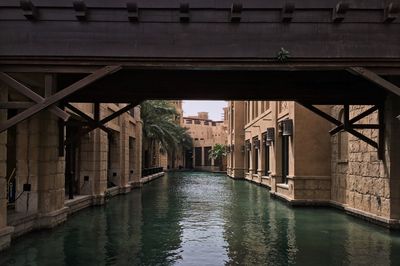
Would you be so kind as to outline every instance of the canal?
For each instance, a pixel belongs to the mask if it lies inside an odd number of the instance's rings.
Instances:
[[[235,181],[223,175],[198,172],[178,172],[169,174],[144,186],[142,190],[136,190],[125,196],[119,196],[110,200],[106,206],[89,208],[70,217],[66,223],[52,230],[35,232],[22,237],[13,242],[11,248],[0,254],[0,265],[177,265],[359,265],[400,265],[400,235],[359,220],[332,209],[324,208],[290,208],[280,201],[271,199],[267,189],[244,181]]]

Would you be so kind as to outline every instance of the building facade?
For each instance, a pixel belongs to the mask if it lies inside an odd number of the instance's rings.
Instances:
[[[180,150],[177,151],[175,150],[168,152],[167,157],[168,157],[166,166],[164,167],[167,169],[177,169],[184,168],[185,166],[185,157],[186,151]],[[181,100],[171,100],[170,103],[174,106],[177,113],[177,114],[174,121],[182,127],[183,127],[184,123],[183,122],[183,101]]]
[[[245,174],[244,163],[244,153],[242,150],[244,149],[245,133],[244,125],[245,113],[244,109],[245,107],[245,101],[229,101],[227,111],[228,122],[227,131],[228,129],[227,140],[227,154],[226,158],[227,162],[227,173],[230,177],[240,179],[244,178]]]
[[[399,227],[399,192],[400,188],[398,164],[390,163],[399,152],[399,140],[393,137],[400,132],[399,125],[395,115],[399,110],[395,97],[387,100],[384,115],[389,122],[385,124],[385,157],[379,160],[377,149],[358,138],[344,131],[332,136],[328,132],[334,127],[331,123],[295,102],[281,101],[246,101],[229,103],[228,150],[228,175],[234,178],[242,178],[268,187],[272,196],[282,199],[293,205],[320,205],[337,207],[355,215],[389,227]],[[343,106],[333,106],[325,105],[317,108],[340,121],[344,120]],[[376,110],[361,120],[360,124],[378,124],[380,118]],[[380,134],[378,129],[360,129],[359,132],[377,142]],[[350,117],[353,118],[367,110],[371,106],[350,106]],[[240,171],[242,164],[244,171]]]
[[[197,116],[193,116],[183,117],[183,127],[188,128],[189,133],[193,140],[194,146],[192,152],[186,152],[185,168],[193,168],[201,170],[214,171],[218,171],[226,169],[226,161],[224,157],[219,160],[216,160],[209,158],[209,153],[216,144],[227,145],[227,109],[224,110],[224,121],[214,121],[208,118],[208,112],[199,112]]]
[[[88,131],[90,125],[82,117],[87,116],[91,118],[95,118],[95,105],[79,103],[65,109],[71,116],[66,125],[61,127],[58,118],[48,110],[43,111],[12,128],[0,134],[0,250],[8,246],[11,239],[36,229],[51,228],[65,221],[70,214],[88,206],[104,204],[108,197],[122,193],[128,193],[132,188],[141,186],[141,159],[142,127],[140,117],[140,107],[136,107],[105,124],[107,132],[100,128]],[[6,84],[0,83],[1,101],[24,101],[23,97],[15,93]],[[98,116],[103,119],[126,105],[108,104],[100,104]],[[9,109],[0,111],[1,119],[10,118],[20,110]],[[38,78],[38,82],[43,79]]]

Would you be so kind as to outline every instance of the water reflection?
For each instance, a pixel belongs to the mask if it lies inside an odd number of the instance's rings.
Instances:
[[[225,265],[394,265],[400,263],[400,237],[398,233],[394,233],[353,218],[331,209],[317,208],[291,208],[276,200],[271,200],[266,189],[247,182],[231,180],[223,175],[213,175],[205,173],[175,173],[148,184],[141,190],[136,190],[128,195],[114,198],[104,207],[90,208],[70,217],[67,223],[53,230],[33,233],[16,240],[10,249],[0,254],[0,265]]]

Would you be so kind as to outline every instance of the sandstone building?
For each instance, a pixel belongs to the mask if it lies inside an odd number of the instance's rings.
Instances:
[[[64,109],[72,115],[65,127],[60,127],[59,119],[49,110],[42,111],[33,117],[0,134],[0,250],[9,245],[10,239],[39,228],[51,228],[65,221],[70,214],[88,206],[103,204],[108,197],[121,193],[128,193],[132,188],[141,186],[141,167],[142,127],[140,117],[140,107],[136,107],[105,124],[108,133],[101,129],[98,129],[85,133],[89,125],[82,117],[87,116],[93,118],[95,114],[95,104],[88,104],[80,103]],[[5,84],[0,83],[1,101],[25,101],[23,97],[16,93]],[[126,105],[100,104],[98,114],[100,119],[108,116]],[[14,109],[0,110],[0,119],[10,118],[19,111]],[[39,94],[44,86],[44,77],[33,77]]]
[[[217,171],[221,169],[225,169],[226,166],[225,157],[220,160],[209,159],[209,151],[213,148],[215,144],[219,144],[226,145],[227,141],[227,114],[226,116],[227,109],[225,109],[224,121],[214,121],[208,118],[208,112],[199,112],[197,116],[193,116],[183,117],[183,126],[189,129],[189,133],[193,139],[194,143],[194,147],[192,152],[188,151],[185,156],[185,168],[192,168],[210,171]]]
[[[364,141],[342,130],[337,134],[330,136],[329,131],[334,127],[331,123],[295,102],[279,101],[230,101],[229,106],[227,173],[234,178],[242,178],[268,187],[272,195],[288,202],[293,205],[318,205],[335,206],[350,213],[389,227],[399,227],[400,217],[399,198],[400,184],[399,165],[390,162],[399,154],[399,139],[393,136],[400,134],[400,127],[395,115],[399,110],[398,99],[392,98],[387,100],[384,116],[387,121],[384,132],[385,144],[384,158],[378,159],[378,150]],[[345,108],[341,106],[333,106],[325,105],[318,108],[340,121],[344,121]],[[378,124],[379,120],[378,112],[374,111],[357,123],[364,124]],[[372,107],[370,106],[349,106],[349,118],[353,118]],[[359,132],[377,142],[379,137],[378,129],[360,129]]]

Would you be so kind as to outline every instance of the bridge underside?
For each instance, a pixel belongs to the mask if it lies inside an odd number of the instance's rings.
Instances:
[[[313,104],[375,104],[383,101],[386,95],[386,91],[377,85],[346,70],[326,71],[273,71],[219,70],[122,70],[90,85],[66,98],[69,102],[117,102],[121,103],[130,102],[136,99],[199,99],[232,100],[289,100],[305,102]],[[81,75],[63,74],[58,79],[60,88],[66,87],[80,79]],[[391,76],[392,80],[398,82],[397,78]]]
[[[358,104],[373,105],[380,110],[388,95],[400,95],[400,30],[398,2],[369,0],[347,2],[332,0],[311,0],[289,3],[281,0],[215,1],[200,1],[190,0],[186,2],[149,0],[144,1],[106,0],[53,1],[43,0],[3,0],[0,4],[0,80],[33,102],[22,102],[0,103],[3,109],[26,109],[0,125],[0,132],[47,108],[64,120],[69,116],[62,107],[68,107],[70,102],[117,103],[130,103],[119,114],[145,99],[215,99],[238,100],[290,100],[297,101],[340,127],[351,132],[352,128],[326,116],[314,109],[313,105],[324,104]],[[95,127],[101,127],[116,115],[101,122],[98,117],[84,117]]]
[[[11,73],[48,73],[57,74],[58,90],[64,88],[91,73],[96,78],[75,91],[67,93],[59,99],[68,102],[131,102],[140,99],[249,99],[294,100],[315,104],[374,104],[383,100],[388,87],[376,82],[376,78],[383,78],[399,86],[400,66],[400,33],[398,2],[369,0],[346,2],[333,0],[309,0],[290,3],[281,0],[213,1],[206,0],[170,1],[149,0],[145,1],[105,0],[68,1],[26,0],[21,1],[3,0],[0,4],[0,72]],[[369,69],[375,77],[371,79],[352,70],[353,66]],[[119,66],[118,70],[112,71],[106,75],[93,74],[106,66]]]

